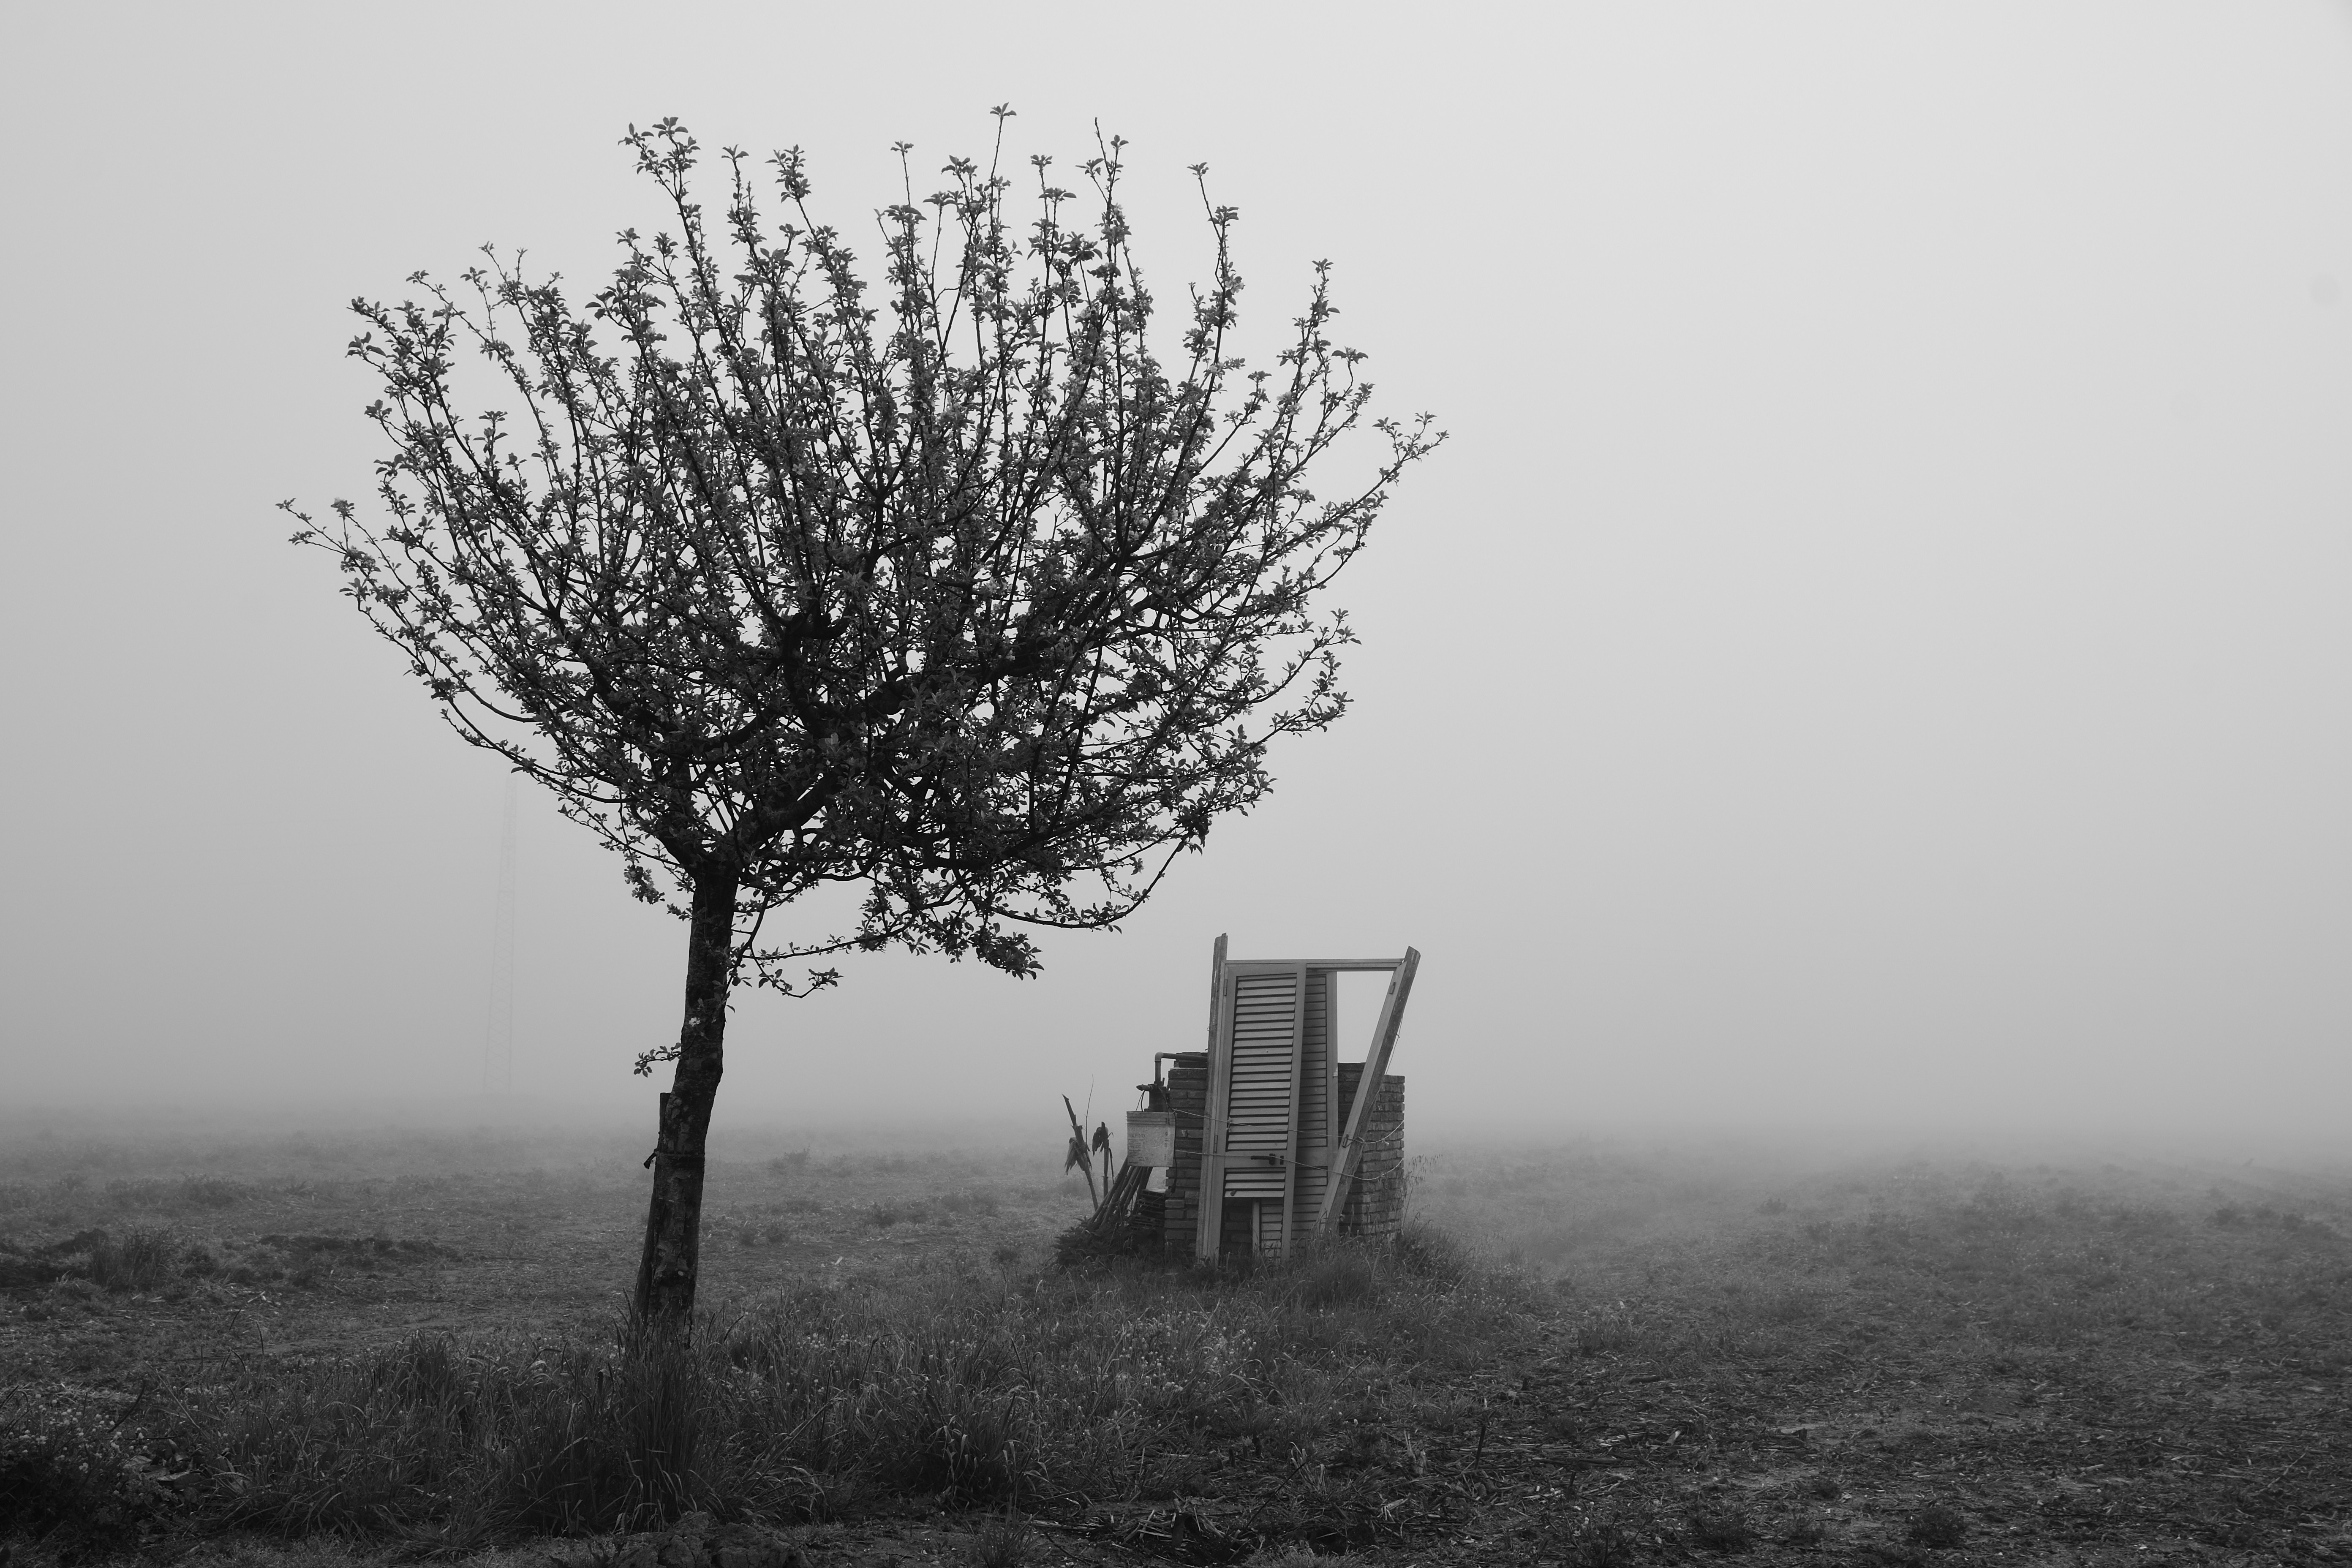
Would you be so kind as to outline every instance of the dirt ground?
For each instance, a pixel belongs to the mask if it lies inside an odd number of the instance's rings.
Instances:
[[[2263,1563],[2352,1561],[2352,1173],[2166,1159],[2000,1164],[1954,1156],[1841,1163],[1587,1142],[1549,1149],[1432,1151],[1412,1165],[1414,1223],[1460,1239],[1524,1309],[1478,1364],[1434,1378],[1391,1368],[1410,1395],[1285,1447],[1221,1438],[1196,1456],[1198,1483],[1171,1496],[1073,1500],[1013,1524],[907,1500],[773,1537],[807,1564],[1303,1561],[1340,1552],[1370,1564],[1615,1563],[1734,1557],[1767,1563]],[[12,1136],[0,1165],[0,1386],[63,1389],[131,1408],[154,1386],[198,1384],[240,1359],[336,1355],[428,1330],[610,1334],[643,1224],[641,1151],[617,1141],[390,1133],[174,1146]],[[795,1281],[892,1279],[942,1261],[1042,1273],[1052,1237],[1085,1207],[1084,1185],[1032,1154],[808,1153],[781,1147],[714,1162],[708,1212],[705,1299],[721,1314]],[[375,1562],[394,1549],[365,1542],[164,1536],[146,1554],[196,1563]],[[100,1279],[93,1248],[131,1235],[170,1238],[169,1277]],[[1360,1529],[1271,1540],[1262,1525],[1312,1492]],[[510,1547],[484,1562],[620,1563],[627,1543]]]

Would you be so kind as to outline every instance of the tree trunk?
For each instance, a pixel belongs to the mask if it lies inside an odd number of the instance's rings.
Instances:
[[[661,1095],[656,1148],[651,1161],[654,1175],[642,1259],[636,1283],[634,1315],[641,1324],[682,1328],[689,1326],[696,1293],[707,1133],[723,1066],[723,1038],[731,978],[736,879],[714,874],[697,879],[691,909],[683,1024],[671,1090]]]

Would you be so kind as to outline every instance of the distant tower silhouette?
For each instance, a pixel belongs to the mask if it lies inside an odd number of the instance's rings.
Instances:
[[[483,1093],[511,1092],[513,1085],[514,963],[517,891],[517,783],[510,773],[506,781],[498,885],[491,948],[491,969],[483,1071]]]

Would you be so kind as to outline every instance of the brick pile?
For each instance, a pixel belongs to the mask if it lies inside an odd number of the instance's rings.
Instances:
[[[1171,1255],[1190,1256],[1194,1248],[1200,1218],[1202,1152],[1210,1085],[1206,1052],[1189,1052],[1170,1056],[1166,1070],[1167,1109],[1176,1111],[1174,1162],[1168,1173],[1161,1219],[1162,1246]],[[1341,1209],[1339,1228],[1342,1235],[1391,1236],[1402,1223],[1404,1195],[1402,1153],[1404,1078],[1385,1074],[1363,1131],[1361,1152],[1349,1194]],[[1341,1125],[1351,1109],[1366,1064],[1343,1062],[1339,1065]]]
[[[1209,1089],[1208,1057],[1206,1051],[1173,1054],[1169,1059],[1165,1075],[1169,1109],[1176,1112],[1174,1161],[1167,1178],[1163,1220],[1163,1248],[1172,1256],[1186,1257],[1192,1253],[1199,1226],[1202,1153]]]
[[[1402,1140],[1405,1080],[1402,1075],[1384,1075],[1362,1131],[1360,1153],[1349,1192],[1341,1207],[1339,1228],[1342,1235],[1393,1236],[1402,1222],[1404,1194]],[[1339,1070],[1342,1126],[1351,1110],[1366,1064],[1341,1062]]]

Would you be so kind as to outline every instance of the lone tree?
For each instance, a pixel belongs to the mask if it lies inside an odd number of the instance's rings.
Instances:
[[[1023,927],[1109,928],[1150,896],[1173,858],[1268,792],[1267,742],[1329,725],[1345,709],[1335,655],[1351,634],[1315,596],[1357,552],[1399,473],[1444,438],[1427,420],[1369,422],[1385,439],[1342,500],[1310,495],[1306,470],[1366,416],[1359,354],[1331,342],[1325,266],[1274,369],[1247,372],[1227,345],[1242,284],[1228,254],[1233,209],[1211,206],[1214,277],[1193,290],[1178,354],[1154,352],[1153,304],[1130,256],[1116,140],[1084,165],[1089,198],[1055,187],[1042,157],[1025,224],[997,162],[950,161],[940,192],[880,212],[884,275],[872,293],[843,237],[809,216],[810,182],[797,150],[771,160],[786,223],[762,219],[750,161],[733,148],[725,219],[714,226],[688,193],[698,145],[675,120],[625,139],[675,214],[676,233],[621,235],[624,262],[583,308],[494,250],[454,289],[415,275],[417,300],[353,303],[368,327],[349,350],[383,378],[377,521],[341,500],[294,536],[335,552],[357,607],[406,658],[459,735],[533,778],[622,856],[632,891],[689,921],[682,1029],[636,1067],[670,1059],[635,1309],[645,1321],[691,1319],[707,1140],[731,987],[750,980],[798,995],[837,978],[798,961],[895,944],[1031,975],[1040,961]],[[832,934],[762,944],[767,914],[831,883],[860,892]],[[470,406],[457,383],[488,371]]]

